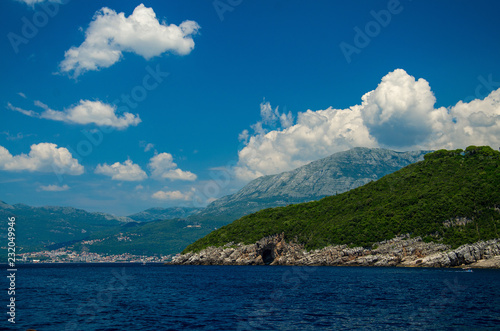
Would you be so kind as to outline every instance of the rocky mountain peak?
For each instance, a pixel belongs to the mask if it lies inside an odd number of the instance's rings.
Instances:
[[[431,151],[419,151],[401,152],[379,148],[356,147],[347,151],[337,153],[322,159],[315,161],[293,170],[274,175],[262,176],[252,181],[236,193],[221,198],[208,205],[206,209],[200,213],[200,216],[210,214],[220,217],[222,213],[231,214],[227,217],[239,217],[264,208],[280,206],[314,200],[348,191],[352,189],[366,184],[398,170],[410,164],[423,160],[423,156]]]

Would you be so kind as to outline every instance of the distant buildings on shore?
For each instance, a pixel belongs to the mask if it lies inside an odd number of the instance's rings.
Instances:
[[[172,255],[149,256],[133,255],[128,253],[117,255],[111,255],[88,252],[81,252],[79,253],[62,248],[56,250],[35,252],[18,254],[16,258],[17,262],[26,263],[62,263],[85,262],[106,262],[110,263],[115,262],[125,262],[148,263],[156,263],[167,262],[172,259]]]

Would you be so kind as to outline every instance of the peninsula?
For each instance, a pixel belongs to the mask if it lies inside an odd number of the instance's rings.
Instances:
[[[172,260],[177,264],[262,264],[285,265],[363,265],[448,267],[466,265],[491,267],[500,266],[500,245],[498,229],[500,225],[500,153],[487,146],[483,147],[470,146],[465,150],[441,150],[425,155],[425,159],[363,186],[339,195],[327,197],[318,201],[268,209],[243,217],[219,229],[190,245],[179,255]]]

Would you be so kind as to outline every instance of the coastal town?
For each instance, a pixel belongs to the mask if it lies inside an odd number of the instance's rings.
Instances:
[[[21,263],[98,263],[163,263],[171,261],[172,257],[171,255],[147,256],[127,254],[129,253],[115,255],[99,254],[85,251],[81,252],[72,251],[65,248],[61,248],[56,250],[33,252],[17,254],[16,262]]]

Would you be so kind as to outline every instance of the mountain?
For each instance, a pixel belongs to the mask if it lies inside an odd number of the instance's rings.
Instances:
[[[427,151],[398,152],[386,149],[357,147],[344,152],[336,153],[330,156],[310,163],[294,170],[274,175],[260,177],[252,181],[236,193],[221,198],[208,205],[205,209],[188,219],[216,227],[224,225],[245,215],[267,208],[318,200],[326,196],[334,195],[345,192],[373,181],[413,163],[422,160]]]
[[[17,223],[19,230],[18,246],[28,249],[35,249],[73,245],[77,249],[83,246],[76,241],[87,239],[103,239],[85,248],[92,252],[116,254],[126,252],[134,252],[140,255],[177,253],[190,244],[214,230],[243,216],[262,209],[320,199],[325,196],[340,193],[362,185],[395,171],[409,164],[422,160],[427,151],[405,152],[398,152],[382,149],[355,148],[311,163],[291,171],[255,179],[238,192],[215,201],[202,210],[194,208],[153,208],[123,218],[101,213],[90,213],[73,208],[64,207],[33,207],[0,203],[0,216],[13,214],[19,218]],[[129,239],[122,241],[123,235]]]
[[[225,225],[243,216],[262,209],[319,199],[327,195],[333,195],[355,188],[393,172],[409,164],[422,160],[427,151],[403,152],[397,152],[384,149],[355,148],[348,151],[335,154],[291,171],[255,179],[235,194],[221,198],[212,203],[204,209],[184,219],[156,221],[127,229],[122,233],[131,240],[119,240],[121,235],[107,236],[106,239],[87,247],[90,251],[98,253],[113,253],[117,254],[126,251],[135,252],[139,254],[168,254],[179,253],[183,248],[209,233],[215,229]],[[134,218],[134,214],[129,217]]]
[[[98,238],[108,238],[95,244],[92,249],[97,252],[107,252],[116,254],[127,253],[133,253],[151,255],[163,248],[163,242],[168,240],[170,248],[166,249],[167,254],[181,251],[188,243],[193,242],[207,233],[206,231],[201,232],[200,225],[185,222],[181,219],[200,211],[200,209],[179,207],[169,208],[153,208],[125,217],[116,216],[99,212],[88,212],[84,210],[68,207],[47,206],[41,207],[33,207],[23,204],[10,205],[0,200],[0,219],[6,219],[12,216],[16,217],[16,245],[20,250],[31,251],[72,246],[76,249],[83,248],[81,241]],[[132,244],[127,240],[120,240],[123,233],[132,232],[136,235]],[[0,224],[1,240],[7,239],[7,221]],[[156,220],[170,220],[161,222],[161,229],[158,229]]]
[[[500,153],[488,147],[469,146],[465,151],[459,150],[450,151],[442,150],[424,155],[425,160],[413,164],[373,182],[339,195],[327,197],[319,201],[269,209],[245,216],[199,240],[186,248],[184,252],[196,252],[212,246],[218,247],[240,243],[245,244],[253,244],[267,237],[279,235],[287,242],[297,243],[308,250],[319,249],[334,245],[348,245],[352,247],[370,247],[375,243],[403,236],[422,237],[424,242],[434,242],[455,248],[461,245],[500,237]]]
[[[183,250],[187,245],[206,235],[210,231],[206,228],[202,228],[201,225],[192,223],[182,219],[154,221],[142,223],[128,223],[122,226],[119,231],[97,234],[91,237],[86,242],[80,242],[69,245],[69,249],[79,252],[84,250],[95,253],[116,255],[127,253],[137,255],[165,255],[176,254]]]
[[[185,218],[193,214],[200,212],[202,208],[177,207],[167,208],[158,208],[151,208],[135,214],[127,216],[131,219],[137,222],[148,222],[158,220],[164,220],[180,218]]]
[[[96,212],[88,212],[84,210],[68,207],[56,207],[52,206],[38,207],[33,207],[23,204],[10,205],[0,200],[0,219],[7,220],[8,217],[16,217],[16,241],[17,247],[27,250],[41,249],[48,246],[65,242],[76,241],[84,239],[95,233],[103,231],[108,231],[112,229],[119,229],[121,225],[134,221],[127,217],[117,217],[109,214]],[[1,222],[0,227],[1,235],[2,240],[7,236],[7,222]]]

